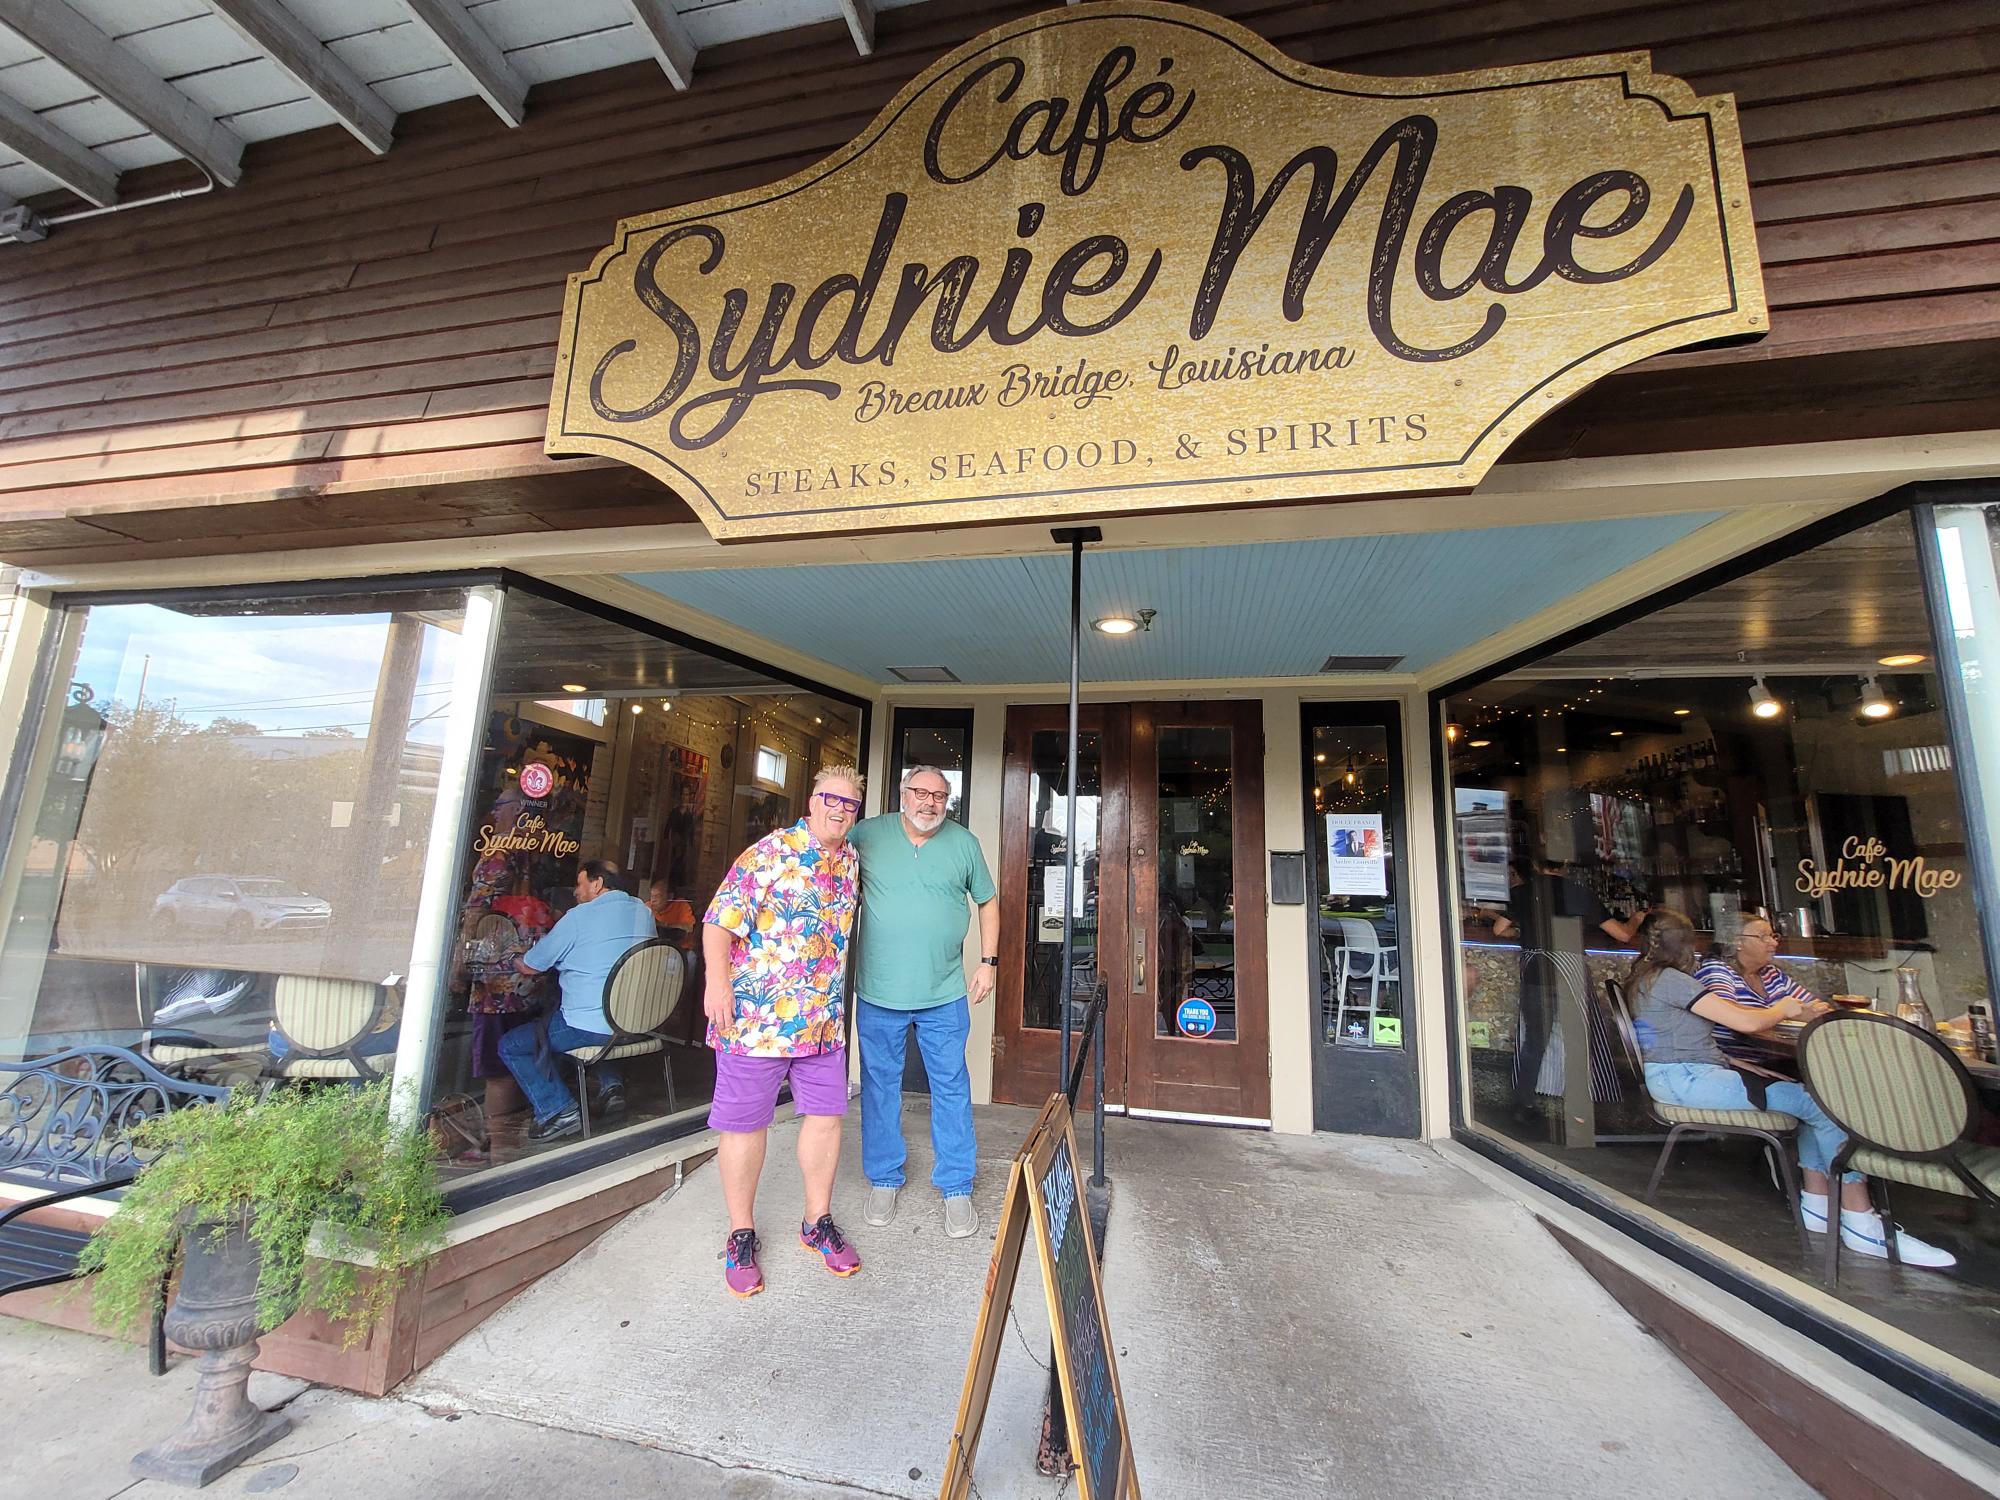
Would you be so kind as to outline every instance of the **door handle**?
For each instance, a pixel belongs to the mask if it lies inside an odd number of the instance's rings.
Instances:
[[[1132,988],[1136,991],[1143,991],[1146,986],[1146,953],[1145,934],[1142,927],[1135,926],[1134,935],[1133,958],[1134,966]]]

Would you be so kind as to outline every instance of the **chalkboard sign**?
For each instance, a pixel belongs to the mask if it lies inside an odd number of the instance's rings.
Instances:
[[[1112,1349],[1067,1099],[1056,1093],[1045,1106],[1014,1162],[941,1491],[942,1500],[961,1500],[970,1493],[972,1465],[1025,1241],[1032,1227],[1043,1274],[1071,1448],[1082,1500],[1138,1500],[1139,1490]]]

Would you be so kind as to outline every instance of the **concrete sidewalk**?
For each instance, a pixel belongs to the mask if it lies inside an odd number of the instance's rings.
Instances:
[[[267,1407],[288,1404],[300,1425],[279,1443],[201,1493],[227,1497],[280,1492],[288,1500],[567,1500],[572,1497],[671,1496],[678,1500],[863,1500],[862,1492],[718,1466],[704,1459],[494,1416],[432,1414],[407,1401],[367,1399],[260,1374],[252,1376],[251,1397]],[[133,1480],[126,1468],[132,1455],[170,1433],[187,1414],[194,1385],[193,1361],[180,1359],[163,1379],[147,1377],[142,1347],[0,1317],[0,1385],[7,1456],[0,1463],[0,1495],[56,1500],[163,1500],[191,1493],[159,1482]]]
[[[1536,1500],[1804,1500],[1813,1493],[1583,1273],[1521,1209],[1420,1145],[1115,1122],[1109,1146],[1117,1192],[1105,1264],[1110,1314],[1147,1499],[1532,1496]],[[440,1500],[667,1494],[685,1500],[935,1495],[989,1256],[1004,1154],[1026,1134],[1029,1111],[981,1110],[983,1235],[967,1242],[942,1236],[920,1103],[912,1108],[912,1187],[889,1230],[862,1226],[852,1143],[837,1201],[867,1262],[861,1276],[831,1279],[788,1231],[800,1208],[790,1126],[775,1131],[764,1196],[769,1292],[744,1304],[723,1293],[718,1253],[724,1222],[716,1173],[705,1168],[532,1289],[389,1400],[373,1401],[258,1375],[252,1393],[266,1405],[288,1400],[301,1425],[278,1446],[210,1489],[221,1496],[282,1491],[301,1500]],[[153,1381],[138,1347],[0,1318],[0,1390],[6,1391],[4,1493],[89,1500],[179,1493],[128,1478],[128,1457],[173,1429],[189,1408],[191,1361]],[[979,1500],[1047,1499],[1069,1491],[1032,1470],[1049,1338],[1033,1262],[1025,1265],[975,1474]]]
[[[1108,1146],[1116,1192],[1104,1274],[1139,1472],[1148,1499],[1352,1496],[1787,1499],[1813,1493],[1692,1375],[1624,1313],[1523,1210],[1417,1144],[1114,1121]],[[981,1109],[981,1237],[951,1242],[941,1232],[921,1101],[911,1100],[911,1186],[896,1224],[879,1231],[861,1224],[857,1142],[849,1141],[835,1205],[866,1261],[861,1276],[833,1280],[795,1240],[801,1201],[789,1126],[775,1130],[760,1207],[769,1291],[748,1303],[724,1295],[718,1254],[726,1225],[716,1173],[704,1168],[671,1198],[640,1211],[462,1342],[402,1392],[433,1409],[501,1416],[626,1440],[795,1479],[905,1497],[934,1495],[953,1422],[1004,1181],[1001,1165],[1032,1121],[1028,1110]],[[981,1500],[1041,1500],[1063,1490],[1031,1468],[1049,1343],[1040,1287],[1025,1262],[975,1473]]]

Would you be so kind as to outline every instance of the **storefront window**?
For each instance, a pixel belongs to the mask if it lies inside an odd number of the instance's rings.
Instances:
[[[430,1109],[455,1171],[467,1174],[529,1160],[639,1125],[704,1118],[715,1072],[702,1011],[701,917],[724,874],[744,846],[804,815],[813,777],[822,766],[859,761],[860,707],[799,689],[756,670],[514,587],[502,610],[483,745],[472,793],[469,844]],[[665,948],[630,960],[657,963],[667,982],[666,1014],[614,1018],[627,1029],[649,1033],[604,1057],[602,1045],[547,1030],[552,1014],[570,1024],[605,1015],[598,997],[610,972],[595,957],[557,963],[535,945],[578,905],[580,878],[597,861],[610,861],[606,914],[637,900],[632,944],[653,939]],[[550,1131],[542,1126],[574,1103],[577,1117]]]
[[[60,711],[44,716],[41,744],[28,748],[28,793],[18,836],[8,844],[0,902],[11,914],[0,959],[0,1045],[16,1056],[102,1041],[141,1048],[170,1070],[252,1077],[304,1062],[288,1019],[307,1003],[323,1009],[310,1050],[339,1054],[317,1072],[389,1070],[438,780],[465,596],[451,591],[79,605],[60,616]]]
[[[1833,1007],[1903,1016],[1942,1039],[1968,1067],[1990,1109],[2000,1074],[1977,1017],[1988,1001],[1988,975],[1943,688],[1937,670],[1918,539],[1908,515],[1896,515],[1617,627],[1448,700],[1463,1024],[1470,1060],[1468,1111],[1475,1122],[1636,1199],[1645,1194],[1669,1125],[1658,1109],[1675,1086],[1656,1065],[1714,1040],[1717,1077],[1753,1101],[1800,1079],[1799,1024],[1738,1030],[1703,1019],[1684,1031],[1646,1008],[1652,982],[1633,967],[1648,912],[1675,912],[1694,927],[1693,977],[1702,991],[1766,1012],[1786,998]],[[1963,1198],[1897,1180],[1892,1205],[1907,1232],[1958,1257],[1953,1272],[1900,1269],[1844,1249],[1840,1297],[1990,1370],[2000,1358],[1981,1330],[2000,1304],[2000,1269],[1988,1230],[1965,1216]],[[1656,1207],[1789,1274],[1818,1279],[1820,1265],[1802,1266],[1796,1225],[1753,1136],[1687,1138],[1658,1188]],[[1970,1140],[2000,1140],[1993,1114],[1981,1111]]]

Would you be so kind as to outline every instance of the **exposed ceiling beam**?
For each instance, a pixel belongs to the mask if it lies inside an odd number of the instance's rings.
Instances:
[[[875,19],[873,0],[840,0],[840,6],[858,51],[863,56],[870,55],[874,49]]]
[[[625,0],[626,6],[676,90],[687,90],[691,84],[698,48],[688,27],[671,0]]]
[[[196,103],[167,84],[132,52],[120,46],[61,0],[0,0],[0,22],[156,135],[219,182],[232,186],[239,182],[243,141]]]
[[[73,138],[49,126],[36,112],[0,93],[0,144],[95,206],[107,206],[115,200],[118,174],[115,168]]]
[[[524,122],[527,85],[481,26],[469,14],[463,0],[400,0],[404,8],[435,37],[476,90],[508,125],[517,127]]]
[[[354,137],[378,155],[390,150],[396,114],[348,65],[332,52],[279,0],[207,0],[213,11],[323,104]]]

